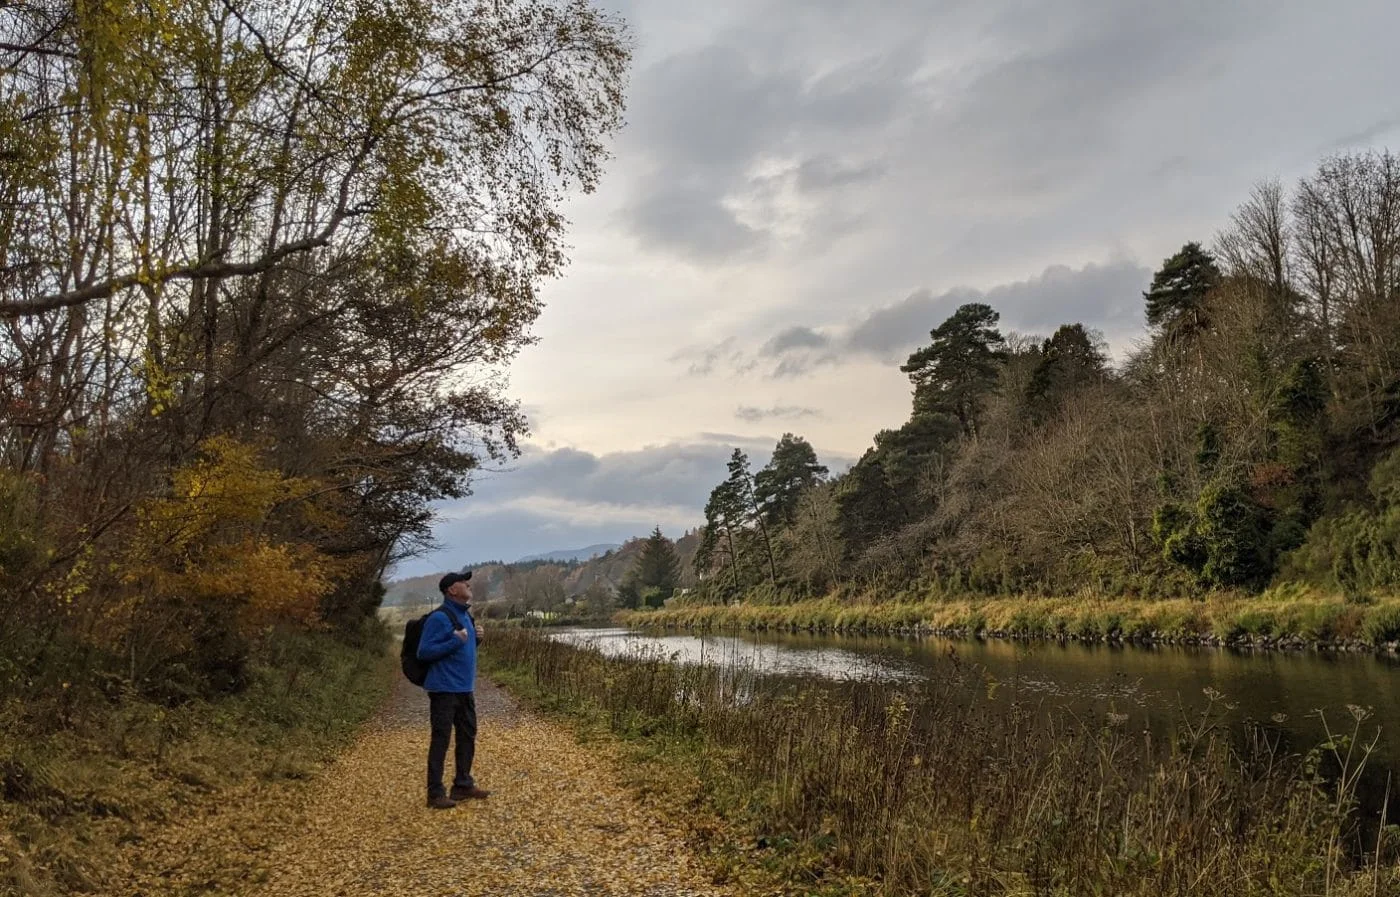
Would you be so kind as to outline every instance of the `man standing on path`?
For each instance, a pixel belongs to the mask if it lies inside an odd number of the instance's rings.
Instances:
[[[427,786],[427,806],[436,809],[451,809],[461,800],[486,798],[490,793],[477,787],[471,774],[477,730],[477,716],[474,695],[477,644],[481,641],[468,607],[472,596],[471,572],[446,574],[438,585],[444,597],[443,604],[425,619],[418,649],[418,659],[430,664],[424,686],[429,695],[431,735],[428,757]],[[447,746],[455,732],[455,776],[450,793],[444,788],[443,777]]]

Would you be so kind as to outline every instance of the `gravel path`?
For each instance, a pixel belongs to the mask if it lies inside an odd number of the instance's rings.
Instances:
[[[474,773],[480,785],[494,792],[487,801],[469,801],[448,812],[424,808],[423,777],[427,736],[427,700],[422,691],[401,680],[391,700],[352,747],[311,788],[293,837],[269,846],[261,874],[247,880],[244,894],[332,897],[389,894],[444,895],[610,895],[670,897],[732,893],[709,883],[675,827],[648,814],[630,797],[618,779],[616,759],[604,746],[581,746],[568,729],[519,707],[507,693],[484,681],[477,694],[480,729]]]

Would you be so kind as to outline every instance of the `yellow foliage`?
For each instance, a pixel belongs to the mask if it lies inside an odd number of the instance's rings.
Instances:
[[[261,465],[256,448],[227,437],[214,437],[200,446],[203,458],[174,472],[171,496],[146,502],[140,515],[152,542],[179,550],[203,541],[220,529],[261,527],[279,504],[304,497],[316,486],[309,480],[285,477],[278,471]]]
[[[264,540],[249,539],[245,542],[222,547],[205,558],[206,562],[186,573],[184,578],[196,597],[212,600],[240,600],[239,618],[246,630],[254,630],[278,621],[289,621],[311,626],[317,621],[317,601],[332,587],[322,556],[308,545],[272,544]]]
[[[201,445],[200,459],[174,472],[170,494],[147,501],[138,511],[139,527],[121,567],[123,582],[133,590],[126,600],[108,604],[109,618],[123,618],[133,606],[153,597],[236,605],[240,627],[250,633],[277,621],[314,625],[318,600],[334,586],[334,563],[309,544],[277,540],[268,533],[289,503],[305,498],[318,486],[314,481],[283,476],[278,470],[264,466],[255,447],[226,437],[215,437]]]

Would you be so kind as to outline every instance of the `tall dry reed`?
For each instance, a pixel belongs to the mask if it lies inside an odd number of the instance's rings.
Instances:
[[[1265,729],[1233,730],[1222,723],[1219,695],[1168,740],[1128,728],[1125,716],[1089,720],[991,699],[979,670],[953,661],[938,679],[915,684],[880,682],[827,686],[761,679],[742,670],[676,664],[658,653],[611,658],[522,631],[500,632],[490,654],[498,668],[526,676],[534,691],[563,707],[589,708],[619,734],[680,736],[699,745],[696,771],[708,788],[746,794],[750,820],[774,839],[806,845],[830,872],[873,879],[886,894],[1006,894],[1287,895],[1400,893],[1393,833],[1371,829],[1364,848],[1356,810],[1357,771],[1366,759],[1360,712],[1327,745],[1306,755],[1285,754]]]

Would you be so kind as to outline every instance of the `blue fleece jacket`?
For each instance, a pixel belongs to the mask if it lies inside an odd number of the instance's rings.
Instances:
[[[423,687],[427,692],[474,693],[476,670],[476,629],[467,608],[448,599],[426,618],[420,639],[417,653],[420,660],[431,663]],[[453,633],[459,627],[468,630],[468,636],[464,641]]]

